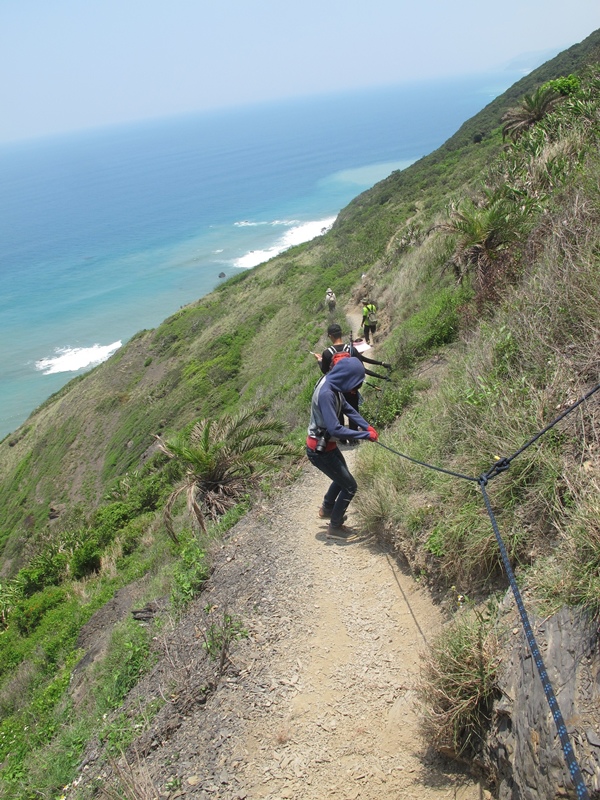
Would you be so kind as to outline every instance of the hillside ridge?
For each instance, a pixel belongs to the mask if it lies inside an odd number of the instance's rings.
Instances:
[[[573,782],[558,747],[553,719],[519,626],[515,625],[497,541],[473,482],[461,482],[365,443],[351,453],[360,490],[352,506],[353,522],[369,539],[347,552],[321,540],[316,509],[320,474],[306,469],[303,450],[309,405],[318,372],[312,352],[324,349],[331,321],[355,335],[363,297],[375,298],[378,306],[377,356],[391,365],[391,381],[364,381],[361,411],[396,452],[467,475],[480,475],[526,441],[598,380],[600,365],[600,149],[600,30],[527,77],[531,95],[510,108],[510,125],[500,118],[511,94],[465,128],[456,141],[381,182],[343,209],[330,232],[237,276],[175,313],[154,330],[141,331],[105,363],[62,388],[0,445],[0,797],[12,800],[54,799],[68,783],[73,800],[87,800],[101,792],[94,779],[117,779],[107,797],[212,796],[295,797],[304,778],[317,774],[333,792],[369,797],[374,785],[405,791],[471,791],[475,784],[438,756],[470,764],[499,800],[522,800],[529,792],[570,797]],[[492,507],[548,665],[590,791],[600,792],[598,616],[600,612],[600,403],[595,396],[519,457],[491,488]],[[263,424],[277,453],[277,469],[267,469],[256,450],[246,462],[233,447],[249,447]],[[242,737],[246,710],[254,726],[241,755],[228,731],[234,723]],[[379,714],[365,733],[355,713],[370,714],[362,689]],[[397,774],[392,765],[409,752],[416,774]],[[396,703],[411,724],[407,742],[392,711]],[[339,306],[330,313],[323,301],[328,285],[335,289]],[[330,693],[332,714],[312,707],[312,696],[326,704]],[[333,760],[318,760],[320,736]],[[283,723],[278,731],[265,716],[270,708]],[[364,775],[352,770],[355,758],[364,759]],[[408,662],[397,635],[410,640]],[[259,683],[272,668],[275,683]],[[340,634],[334,649],[327,627]],[[337,743],[338,730],[355,744]],[[206,735],[206,749],[192,744]]]

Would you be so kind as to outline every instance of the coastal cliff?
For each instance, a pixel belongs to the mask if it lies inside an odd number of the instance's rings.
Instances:
[[[352,200],[327,233],[221,284],[212,293],[182,308],[154,330],[141,331],[103,364],[63,387],[0,443],[0,494],[1,752],[3,797],[30,798],[40,775],[32,763],[48,764],[56,751],[71,753],[43,790],[48,797],[76,776],[93,738],[97,763],[126,751],[165,699],[153,698],[137,722],[132,707],[117,721],[128,694],[152,667],[158,628],[125,625],[91,671],[81,678],[83,627],[129,586],[133,604],[157,603],[148,619],[183,612],[209,579],[211,546],[250,509],[286,486],[300,468],[307,409],[316,377],[313,351],[323,350],[329,313],[323,302],[326,287],[333,286],[338,300],[335,319],[348,328],[366,292],[377,299],[380,314],[376,353],[393,367],[391,386],[365,386],[364,416],[375,420],[387,445],[418,460],[475,477],[512,453],[598,383],[600,210],[598,138],[600,131],[599,31],[527,76],[462,127],[443,147]],[[575,795],[516,621],[506,624],[506,575],[487,516],[468,487],[374,447],[358,453],[361,490],[356,502],[361,525],[426,587],[446,616],[438,650],[450,651],[458,629],[480,668],[484,639],[492,649],[466,719],[451,708],[429,708],[430,746],[478,769],[500,799]],[[599,404],[596,394],[514,463],[489,490],[510,558],[531,609],[590,792],[598,792],[600,725],[597,690],[598,531]],[[193,533],[183,507],[177,509],[176,537],[167,536],[162,513],[183,473],[160,446],[201,419],[218,420],[255,404],[285,425],[298,459],[213,520],[208,543]],[[506,128],[506,112],[549,82],[554,103],[518,137]],[[90,707],[88,728],[74,729],[70,680],[79,662],[77,708]],[[232,647],[245,625],[229,619],[227,647]],[[421,691],[426,698],[436,667],[432,661]]]

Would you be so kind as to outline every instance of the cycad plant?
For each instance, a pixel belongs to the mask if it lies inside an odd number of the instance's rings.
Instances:
[[[535,198],[530,198],[523,192],[505,185],[496,191],[485,189],[480,200],[467,199],[449,208],[447,219],[439,227],[454,238],[454,251],[450,260],[459,284],[469,272],[473,272],[479,289],[488,281],[491,269],[498,266],[500,255],[526,232],[538,207]]]
[[[273,468],[294,452],[292,446],[282,440],[284,426],[281,422],[264,416],[266,408],[260,406],[252,406],[237,414],[225,416],[219,420],[203,419],[196,423],[189,432],[182,432],[165,441],[157,437],[160,448],[170,457],[179,461],[185,472],[184,476],[167,499],[164,511],[164,519],[167,530],[173,539],[178,540],[173,525],[173,508],[179,496],[186,494],[188,510],[202,531],[206,532],[206,518],[215,519],[237,503],[266,471]]]
[[[477,278],[481,279],[482,274],[492,261],[495,253],[507,242],[511,205],[501,197],[480,204],[470,199],[465,200],[461,204],[450,209],[447,221],[440,227],[455,237],[455,246],[452,262],[459,283],[471,269],[475,270]]]
[[[552,87],[544,85],[537,88],[533,95],[525,94],[518,106],[508,109],[501,119],[504,124],[502,131],[503,138],[510,137],[513,141],[517,140],[522,133],[536,123],[543,119],[555,106],[561,97]]]

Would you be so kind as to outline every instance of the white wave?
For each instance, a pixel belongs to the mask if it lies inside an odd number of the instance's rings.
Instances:
[[[35,362],[35,367],[46,375],[64,372],[73,372],[100,364],[107,359],[118,349],[122,346],[122,342],[118,341],[109,345],[103,346],[97,344],[86,348],[57,348],[55,356],[42,359]]]
[[[243,256],[234,260],[234,266],[241,268],[251,268],[270,259],[291,247],[311,240],[329,230],[335,221],[335,216],[326,219],[297,224],[292,227],[270,248],[251,251]]]
[[[240,227],[255,227],[268,225],[273,226],[288,226],[300,224],[298,220],[277,219],[270,221],[256,221],[244,220],[235,222],[233,226]]]

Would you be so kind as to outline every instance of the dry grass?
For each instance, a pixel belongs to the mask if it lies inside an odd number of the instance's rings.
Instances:
[[[490,717],[493,702],[499,694],[496,684],[496,674],[500,664],[500,641],[490,616],[474,609],[466,611],[453,620],[433,643],[430,650],[424,657],[418,692],[424,706],[423,731],[425,737],[434,747],[454,756],[473,756],[479,752]]]
[[[144,763],[136,752],[135,762],[131,763],[123,753],[119,759],[109,759],[109,765],[112,773],[105,783],[98,787],[99,796],[108,800],[161,800],[161,795]]]

